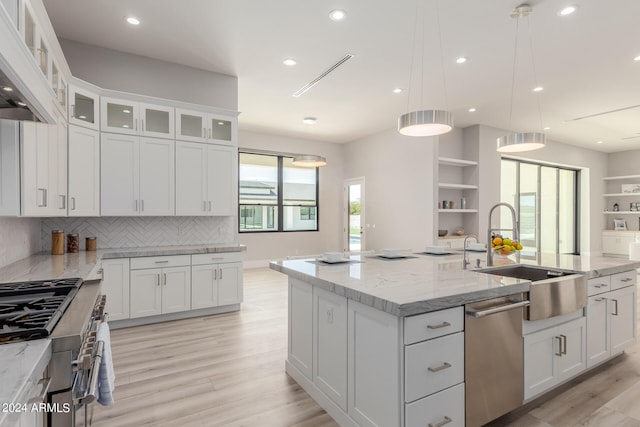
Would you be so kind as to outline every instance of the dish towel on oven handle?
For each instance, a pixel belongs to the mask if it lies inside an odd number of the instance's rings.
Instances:
[[[103,352],[98,375],[98,384],[96,388],[96,399],[99,404],[106,406],[113,405],[114,401],[112,394],[115,386],[115,374],[113,364],[110,341],[110,330],[107,323],[103,322],[99,327],[96,336],[96,341],[103,341]]]

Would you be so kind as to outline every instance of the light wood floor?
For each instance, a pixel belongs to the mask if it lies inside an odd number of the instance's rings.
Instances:
[[[112,331],[112,347],[116,373],[115,405],[111,407],[94,406],[93,426],[97,427],[142,426],[213,427],[217,426],[274,427],[302,426],[315,427],[337,427],[336,423],[284,372],[287,340],[287,277],[266,268],[244,271],[244,302],[239,312],[116,330]],[[536,403],[491,424],[497,426],[509,425],[527,427],[561,427],[579,425],[599,426],[640,426],[640,346],[636,346],[601,372],[579,379],[545,403]]]

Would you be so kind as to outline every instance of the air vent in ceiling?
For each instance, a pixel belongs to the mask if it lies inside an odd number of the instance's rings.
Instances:
[[[354,56],[353,54],[347,54],[339,60],[325,71],[313,80],[305,85],[295,92],[293,94],[294,97],[299,97],[311,88],[317,84],[317,83],[346,62]]]
[[[591,118],[608,114],[615,113],[628,110],[633,109],[640,107],[640,104],[636,105],[621,108],[593,114],[588,115],[571,119],[567,121],[576,121]]]

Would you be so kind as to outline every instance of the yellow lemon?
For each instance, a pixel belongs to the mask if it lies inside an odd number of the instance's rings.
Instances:
[[[495,237],[492,242],[494,245],[499,246],[497,245],[502,245],[503,241],[503,239],[499,237]]]

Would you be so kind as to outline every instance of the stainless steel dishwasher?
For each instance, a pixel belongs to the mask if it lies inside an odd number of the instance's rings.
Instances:
[[[523,355],[522,332],[523,310],[529,303],[521,293],[465,305],[465,397],[466,427],[480,426],[522,405],[523,401]]]

